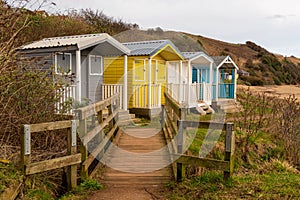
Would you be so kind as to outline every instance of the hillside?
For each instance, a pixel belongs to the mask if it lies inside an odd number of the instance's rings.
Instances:
[[[130,42],[148,40],[165,39],[169,39],[182,51],[204,51],[212,56],[226,55],[230,55],[236,63],[241,69],[250,72],[250,77],[240,77],[240,82],[250,85],[270,85],[277,84],[275,85],[288,84],[300,84],[300,59],[295,57],[285,57],[281,55],[276,55],[251,41],[248,41],[244,44],[233,44],[197,35],[188,34],[188,33],[169,31],[164,31],[159,28],[154,29],[150,29],[146,31],[140,30],[128,30],[113,36],[118,40],[122,42]]]

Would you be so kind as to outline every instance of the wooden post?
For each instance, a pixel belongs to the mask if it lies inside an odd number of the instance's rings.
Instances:
[[[24,175],[26,175],[25,171],[26,167],[26,165],[30,164],[31,160],[31,138],[30,125],[25,125],[22,127],[21,136],[21,157],[20,166],[22,171]]]
[[[183,154],[184,142],[184,136],[183,121],[179,120],[180,121],[177,121],[178,128],[177,143],[177,154]],[[177,181],[180,182],[184,179],[185,175],[185,172],[184,167],[182,163],[177,163]]]
[[[103,110],[99,110],[101,111],[98,111],[97,115],[99,124],[103,123]],[[104,138],[103,131],[100,131],[99,135],[98,133],[98,145],[100,145]],[[98,158],[99,160],[103,157],[104,153],[104,148],[99,154]]]
[[[108,112],[109,116],[113,114],[113,110],[112,101],[111,103],[108,107]],[[114,121],[116,120],[112,119],[109,123],[109,129],[111,129],[114,125]]]
[[[166,106],[162,105],[162,109],[161,120],[161,127],[162,131],[165,125],[165,121],[166,115],[165,107]]]
[[[20,166],[21,170],[23,173],[23,182],[26,183],[26,165],[30,164],[31,162],[31,138],[30,125],[26,125],[22,126],[21,136],[20,141],[21,139],[21,155]]]
[[[71,122],[72,124],[71,129],[68,130],[68,140],[68,155],[73,155],[77,153],[77,142],[76,133],[77,135],[76,128],[76,120],[72,120]],[[69,191],[76,187],[77,185],[77,165],[73,165],[66,167],[68,168],[67,173],[67,188]]]
[[[81,139],[80,142],[80,151],[82,156],[81,157],[82,164],[81,166],[81,178],[83,179],[87,179],[88,177],[88,168],[84,165],[83,164],[87,159],[88,157],[88,152],[86,147],[83,143]],[[79,124],[79,128],[78,133],[79,131],[79,137],[81,138],[85,137],[84,136],[87,132],[87,125],[86,120],[87,119],[83,118],[82,112],[80,109],[78,112]]]
[[[227,181],[230,177],[233,171],[234,163],[233,155],[235,146],[235,136],[233,130],[233,123],[226,123],[226,129],[225,146],[225,161],[229,161],[229,166],[230,164],[229,171],[224,171],[224,180]]]

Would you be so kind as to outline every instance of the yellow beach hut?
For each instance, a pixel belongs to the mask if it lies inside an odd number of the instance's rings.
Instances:
[[[183,57],[181,53],[173,43],[169,40],[156,40],[152,41],[148,41],[124,43],[122,44],[131,51],[126,59],[110,58],[104,59],[104,84],[102,88],[103,92],[104,98],[114,93],[119,92],[121,95],[122,106],[124,110],[128,110],[132,113],[142,116],[152,117],[160,113],[162,104],[164,104],[164,95],[165,87],[168,81],[169,66],[173,65],[176,63],[182,66]]]

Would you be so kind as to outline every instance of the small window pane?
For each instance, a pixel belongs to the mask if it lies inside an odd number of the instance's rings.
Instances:
[[[145,71],[144,60],[135,60],[135,80],[138,81],[144,81],[145,79]]]
[[[91,72],[90,70],[90,74],[102,74],[102,57],[100,56],[90,56],[90,66],[91,64],[90,68]]]
[[[166,79],[166,75],[165,68],[166,70],[165,63],[164,61],[158,61],[157,64],[157,80],[160,81],[165,81]]]
[[[62,73],[67,74],[71,72],[71,54],[56,54],[56,69],[57,73]]]

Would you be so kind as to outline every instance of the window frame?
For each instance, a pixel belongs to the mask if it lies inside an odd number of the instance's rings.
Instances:
[[[155,73],[155,81],[158,82],[166,82],[167,79],[166,78],[167,75],[166,70],[167,66],[166,65],[166,61],[162,60],[156,60]],[[164,72],[164,77],[163,79],[159,79],[159,72],[162,71]],[[159,62],[162,62],[164,66],[164,70],[159,70]]]
[[[102,76],[103,74],[103,56],[97,55],[89,55],[89,75],[94,76],[100,76],[98,75]],[[100,73],[92,73],[92,64],[91,59],[96,58],[94,57],[99,58],[100,58]]]
[[[71,75],[72,73],[72,53],[58,52],[56,52],[55,55],[55,73],[59,75]],[[58,71],[58,60],[57,56],[59,55],[63,55],[67,56],[65,55],[69,56],[70,62],[69,70],[68,71],[70,72],[63,72],[63,73]]]
[[[133,63],[134,67],[133,66],[134,76],[134,81],[137,82],[145,82],[146,80],[146,59],[134,59]],[[142,61],[143,63],[143,79],[136,79],[136,61]]]

